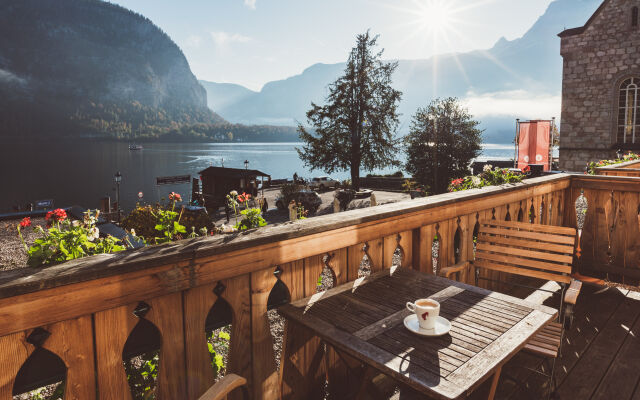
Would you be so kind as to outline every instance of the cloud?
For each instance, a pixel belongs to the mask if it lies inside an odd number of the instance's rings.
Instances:
[[[201,46],[202,42],[202,37],[197,35],[191,35],[186,38],[185,45],[187,47],[195,48],[199,48]]]
[[[256,1],[258,0],[244,0],[244,5],[249,8],[253,10],[257,9],[256,8]]]
[[[7,70],[3,69],[0,68],[0,81],[3,82],[16,84],[20,85],[24,85],[28,82],[27,81],[26,79],[18,76],[11,72]]]
[[[521,90],[476,94],[471,92],[466,95],[463,101],[470,111],[475,116],[510,116],[515,115],[525,119],[532,118],[549,118],[555,116],[559,116],[561,107],[561,97],[559,94],[537,93]]]
[[[231,33],[221,31],[217,32],[211,32],[211,36],[213,40],[218,46],[222,47],[232,43],[246,43],[252,40],[252,38],[236,33]]]

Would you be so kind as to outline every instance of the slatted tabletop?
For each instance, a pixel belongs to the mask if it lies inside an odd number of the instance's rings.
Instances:
[[[293,325],[302,325],[329,344],[368,365],[409,385],[415,389],[436,398],[454,399],[467,395],[489,377],[522,348],[528,339],[556,316],[557,309],[529,303],[517,298],[406,269],[392,268],[279,308],[279,312]],[[419,298],[433,298],[441,303],[440,315],[452,322],[450,334],[436,338],[425,338],[411,333],[404,327],[403,319],[411,313],[405,308],[406,301],[414,301]]]

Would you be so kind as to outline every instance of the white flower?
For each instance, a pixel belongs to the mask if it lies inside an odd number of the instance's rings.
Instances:
[[[230,195],[233,196],[238,196],[238,192],[234,190],[230,192]]]
[[[232,233],[238,230],[234,227],[235,226],[223,224],[221,227],[222,232],[225,233]]]
[[[477,176],[473,176],[471,179],[474,186],[478,186],[482,183],[481,179]]]
[[[72,222],[72,226],[74,227],[78,227],[80,224],[81,223],[77,220],[75,220]]]
[[[134,229],[132,228],[130,232],[132,236],[136,236],[136,233]]]
[[[94,226],[89,231],[89,235],[88,233],[87,237],[89,241],[93,241],[99,238],[99,230],[98,228]]]
[[[487,164],[483,167],[483,171],[486,172],[488,172],[492,170],[493,166],[489,164]]]

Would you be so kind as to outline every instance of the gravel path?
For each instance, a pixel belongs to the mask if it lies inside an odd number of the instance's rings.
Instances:
[[[10,220],[8,221],[0,221],[0,271],[14,269],[24,267],[27,261],[27,255],[18,234],[16,227],[21,220]],[[28,247],[34,242],[38,235],[32,227],[22,229],[22,233]],[[32,218],[33,225],[39,225],[44,226],[45,222],[44,218]]]

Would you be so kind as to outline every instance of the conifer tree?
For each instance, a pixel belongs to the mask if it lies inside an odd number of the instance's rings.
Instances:
[[[335,171],[350,170],[353,188],[359,190],[360,167],[369,171],[398,164],[396,157],[398,141],[394,138],[399,123],[397,109],[402,93],[391,87],[393,73],[397,67],[397,62],[386,63],[381,60],[384,49],[376,52],[378,36],[372,36],[367,32],[357,36],[357,44],[351,51],[343,75],[328,86],[329,93],[323,106],[312,103],[306,117],[311,128],[299,124],[298,129],[303,146],[297,150],[302,161],[312,169],[320,169],[331,173]]]

